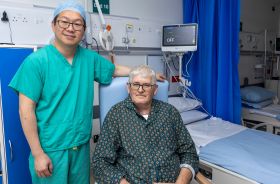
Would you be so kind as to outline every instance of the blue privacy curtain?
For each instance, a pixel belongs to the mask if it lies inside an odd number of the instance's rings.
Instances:
[[[213,115],[235,123],[240,125],[241,117],[241,109],[240,90],[238,74],[239,48],[239,38],[240,4],[240,0],[183,0],[184,23],[189,23],[194,22],[198,23],[198,48],[193,57],[188,67],[189,78],[192,82],[191,89],[198,98],[201,99],[206,110]],[[189,58],[187,53],[184,58],[183,64],[186,64]],[[185,67],[183,67],[183,72],[186,72]]]

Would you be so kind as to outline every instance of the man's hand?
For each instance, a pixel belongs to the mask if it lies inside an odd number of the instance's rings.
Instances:
[[[129,184],[129,182],[124,178],[123,178],[120,180],[120,184]]]
[[[190,169],[186,168],[181,168],[180,173],[176,181],[176,184],[189,184],[191,182],[192,178],[192,173]]]
[[[157,80],[162,82],[167,78],[162,74],[160,73],[156,73],[156,76]]]
[[[52,175],[53,170],[53,166],[51,161],[49,157],[43,152],[35,156],[34,157],[35,170],[38,176],[41,177],[48,177]]]

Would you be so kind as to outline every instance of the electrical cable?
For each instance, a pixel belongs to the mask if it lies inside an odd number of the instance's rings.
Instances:
[[[99,46],[97,41],[93,36],[92,38],[96,43],[98,55],[100,53]]]
[[[183,90],[182,87],[183,85],[184,87],[184,83],[180,80],[179,81],[176,77],[174,78],[176,82],[181,84],[181,85],[177,87],[176,91],[179,93],[184,94],[185,92],[184,88]],[[168,69],[169,69],[169,70],[171,74],[171,76],[175,76],[176,75],[171,68],[168,62],[167,63],[167,58],[164,52],[163,51],[163,56]]]
[[[167,58],[164,52],[163,55],[163,56],[166,64],[170,72],[174,77],[175,75],[175,74],[172,70],[168,62],[167,63]],[[182,81],[177,80],[177,78],[175,78],[176,82],[183,84]]]
[[[188,97],[200,102],[202,104],[196,108],[201,108],[209,115],[207,116],[211,116],[212,118],[212,116],[203,106],[201,100],[196,97],[188,86],[185,86],[186,90],[186,95],[187,93]]]
[[[276,90],[277,92],[276,97],[278,102],[279,98],[278,100],[279,88],[279,80],[277,80],[277,90]]]
[[[182,75],[186,78],[190,77],[189,73],[188,72],[188,66],[193,56],[193,53],[195,52],[191,52],[191,55],[189,59],[186,64],[186,73],[188,74],[184,74],[182,71]]]
[[[173,66],[176,71],[179,71],[179,68],[176,68],[173,58],[171,56],[171,59]]]
[[[181,80],[178,81],[177,77],[176,79],[175,77],[175,81],[181,84],[181,86],[178,86],[177,91],[178,92],[182,94],[183,94],[184,97],[187,97],[195,100],[200,102],[202,104],[196,108],[200,108],[210,116],[212,117],[212,116],[203,106],[201,100],[196,97],[188,86],[185,86]],[[171,74],[171,75],[175,76],[174,72],[172,71],[167,59],[166,55],[163,51],[163,56],[165,63]],[[193,55],[193,51],[192,54],[190,58],[187,63],[188,65]],[[179,90],[180,88],[180,92]]]
[[[11,44],[15,44],[13,43],[12,32],[10,22],[11,21],[8,21],[10,33],[10,38]]]

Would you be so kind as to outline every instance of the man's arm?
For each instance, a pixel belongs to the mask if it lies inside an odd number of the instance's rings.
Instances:
[[[192,178],[192,172],[187,168],[181,168],[179,175],[175,183],[176,184],[189,184],[191,182]],[[172,184],[170,183],[163,183],[159,182],[161,183],[154,183],[157,184]]]
[[[19,94],[19,111],[22,127],[26,138],[29,144],[32,154],[34,158],[34,162],[36,172],[39,177],[46,177],[51,176],[53,167],[50,159],[49,158],[44,152],[41,146],[39,139],[37,127],[37,120],[35,115],[35,111],[36,103],[24,95],[20,93]]]
[[[120,65],[115,64],[114,78],[115,77],[119,77],[128,76],[131,70],[131,68],[126,66]],[[162,82],[166,79],[164,75],[160,73],[156,73],[156,76],[157,80]]]
[[[111,62],[116,65],[115,66],[114,77],[121,77],[128,76],[131,70],[131,68],[126,66],[120,65],[115,64],[115,63],[115,55],[112,53],[110,53],[110,58]],[[167,78],[162,74],[160,73],[156,73],[156,76],[157,80],[162,82]]]
[[[117,151],[121,144],[120,136],[118,132],[118,124],[120,120],[118,119],[119,115],[117,110],[113,107],[107,114],[103,124],[104,124],[101,131],[100,137],[96,146],[93,157],[94,179],[99,183],[120,183],[120,181],[126,183],[125,176],[125,171],[115,163],[118,156]]]
[[[115,64],[115,68],[114,75],[115,77],[119,77],[128,76],[131,70],[131,68],[126,66]]]
[[[190,182],[193,177],[194,177],[196,172],[198,172],[198,155],[197,155],[194,143],[187,129],[186,129],[179,112],[173,107],[172,110],[173,118],[174,118],[173,122],[175,123],[176,136],[177,142],[177,148],[176,152],[180,158],[181,167],[181,171],[179,176],[176,181],[180,181],[183,177],[180,176],[184,176],[184,179]],[[186,174],[185,171],[188,171],[189,174]]]
[[[176,184],[189,184],[191,182],[192,178],[192,173],[190,169],[182,167],[180,171],[180,173],[176,181]]]
[[[120,184],[131,184],[124,178],[123,177],[120,181]]]

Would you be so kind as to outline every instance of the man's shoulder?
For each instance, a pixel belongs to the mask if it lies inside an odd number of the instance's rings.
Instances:
[[[120,114],[124,115],[128,114],[127,109],[127,107],[124,101],[121,101],[117,103],[111,107],[106,116],[112,118],[116,119],[116,118],[120,117]]]
[[[26,58],[29,60],[34,60],[38,59],[47,58],[48,55],[50,51],[50,47],[52,46],[48,45],[46,46],[45,46],[41,48],[40,48],[31,54]]]
[[[91,50],[87,48],[81,47],[83,46],[78,46],[81,54],[87,56],[96,56],[99,54],[93,50]]]
[[[117,110],[121,110],[125,108],[126,108],[126,102],[127,104],[126,100],[122,100],[124,101],[121,101],[112,106],[111,110],[116,111]]]
[[[43,63],[47,60],[48,56],[48,51],[47,53],[48,48],[47,47],[49,46],[44,46],[46,47],[43,47],[39,49],[27,56],[24,60],[23,65],[26,67],[33,67],[34,70],[36,67],[41,68]]]
[[[158,106],[166,108],[172,108],[172,105],[168,103],[161,100],[153,99],[153,103]]]
[[[177,112],[177,109],[172,105],[166,102],[160,100],[154,99],[153,98],[153,102],[157,108],[161,109],[163,111],[173,112]]]

